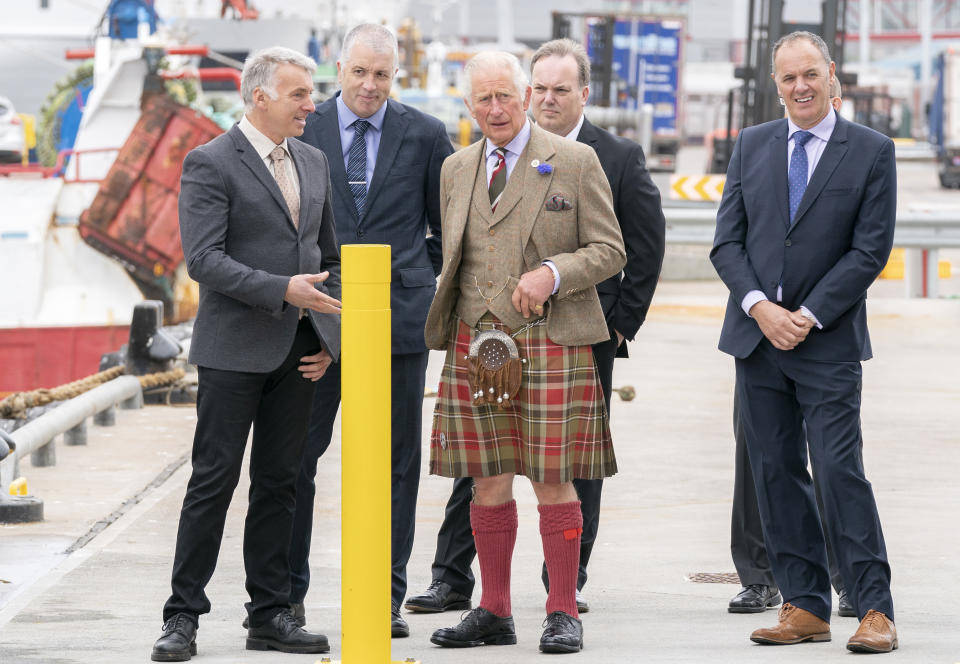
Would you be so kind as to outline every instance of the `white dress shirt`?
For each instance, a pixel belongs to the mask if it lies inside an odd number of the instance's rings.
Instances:
[[[520,156],[529,141],[531,131],[529,118],[527,119],[521,129],[513,139],[504,147],[505,152],[506,172],[508,180]],[[498,146],[492,142],[489,138],[485,138],[485,151],[487,182],[489,183],[496,168],[498,161],[496,153]]]
[[[256,128],[248,119],[245,114],[237,125],[239,129],[251,144],[264,163],[270,173],[276,177],[273,160],[270,158],[270,154],[278,145]],[[296,194],[300,196],[300,184],[296,168],[288,148],[288,139],[285,138],[278,146],[284,149],[286,156],[283,163],[289,180],[292,184]]]

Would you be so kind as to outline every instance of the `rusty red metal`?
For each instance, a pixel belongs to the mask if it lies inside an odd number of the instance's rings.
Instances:
[[[80,215],[79,232],[88,244],[120,261],[124,265],[147,296],[163,299],[169,308],[172,304],[171,276],[183,259],[179,236],[177,201],[183,159],[190,150],[220,134],[222,130],[208,118],[162,95],[155,95],[146,101],[140,118],[103,181],[90,207]]]

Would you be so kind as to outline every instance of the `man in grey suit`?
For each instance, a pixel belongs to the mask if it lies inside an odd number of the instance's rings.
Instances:
[[[337,70],[342,91],[310,113],[301,140],[322,150],[329,158],[338,244],[382,243],[391,246],[391,345],[392,537],[391,630],[394,637],[408,637],[409,627],[398,611],[406,592],[406,566],[412,549],[421,461],[422,408],[428,353],[422,333],[441,267],[439,180],[442,162],[454,151],[441,121],[387,97],[398,65],[397,40],[387,28],[374,24],[360,24],[346,34]],[[305,453],[297,485],[297,504],[291,542],[291,606],[301,624],[306,622],[302,606],[310,582],[309,559],[317,462],[329,445],[340,399],[340,366],[335,361],[317,387]]]
[[[242,459],[251,424],[254,428],[250,461],[250,488],[243,547],[249,597],[247,649],[320,654],[329,650],[327,637],[302,630],[289,610],[289,539],[295,503],[295,485],[307,429],[315,383],[339,352],[339,263],[326,158],[320,151],[288,138],[301,134],[314,105],[311,100],[313,61],[291,50],[277,47],[259,51],[246,60],[240,91],[246,107],[244,118],[225,134],[190,152],[184,161],[179,206],[181,236],[189,274],[200,284],[200,301],[189,358],[198,368],[197,423],[192,454],[193,470],[181,511],[172,576],[172,592],[163,609],[163,634],[153,647],[153,661],[188,661],[195,652],[198,617],[211,609],[204,588],[214,572],[229,504],[239,479]]]

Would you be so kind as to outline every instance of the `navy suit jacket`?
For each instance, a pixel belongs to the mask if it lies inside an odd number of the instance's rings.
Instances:
[[[665,249],[665,222],[658,190],[645,166],[645,157],[641,146],[635,142],[612,134],[595,126],[585,118],[576,140],[594,148],[611,188],[615,213],[622,233],[627,259],[624,271],[601,282],[596,286],[604,314],[610,328],[620,332],[628,340],[632,340],[644,321],[658,281]],[[625,343],[618,348],[617,357],[627,357],[627,347]]]
[[[339,129],[336,101],[334,96],[320,105],[308,118],[301,140],[323,151],[327,156],[330,168],[337,240],[338,244],[387,244],[391,246],[391,285],[392,353],[397,354],[425,352],[424,324],[436,287],[436,277],[442,269],[439,188],[441,164],[453,150],[442,121],[388,98],[374,173],[369,187],[362,218],[358,216],[351,191],[348,186]]]
[[[790,352],[806,358],[827,361],[855,361],[869,359],[872,354],[866,320],[866,291],[885,266],[892,247],[896,212],[896,175],[893,143],[888,137],[838,116],[835,128],[810,179],[792,225],[789,221],[787,185],[787,120],[783,119],[744,129],[738,137],[728,169],[725,187],[719,210],[711,260],[730,293],[719,345],[720,350],[742,359],[751,354],[763,336],[757,322],[742,311],[741,302],[749,290],[762,290],[770,301],[777,302],[778,283],[783,285],[782,306],[791,311],[805,305],[817,318],[824,329],[813,328],[806,339]]]

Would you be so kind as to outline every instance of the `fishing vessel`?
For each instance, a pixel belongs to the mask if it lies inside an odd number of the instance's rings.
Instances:
[[[216,122],[172,96],[169,81],[183,78],[185,66],[205,49],[175,43],[157,31],[155,17],[141,13],[125,23],[108,16],[110,27],[90,51],[67,55],[93,62],[88,84],[76,86],[76,103],[81,115],[71,147],[59,151],[54,165],[0,168],[0,339],[0,394],[62,384],[96,372],[102,355],[126,344],[133,307],[146,298],[164,301],[167,323],[179,322],[193,315],[196,305],[196,287],[186,275],[179,238],[177,206],[181,165],[186,152],[223,132]],[[236,69],[221,68],[207,75],[239,81]]]

